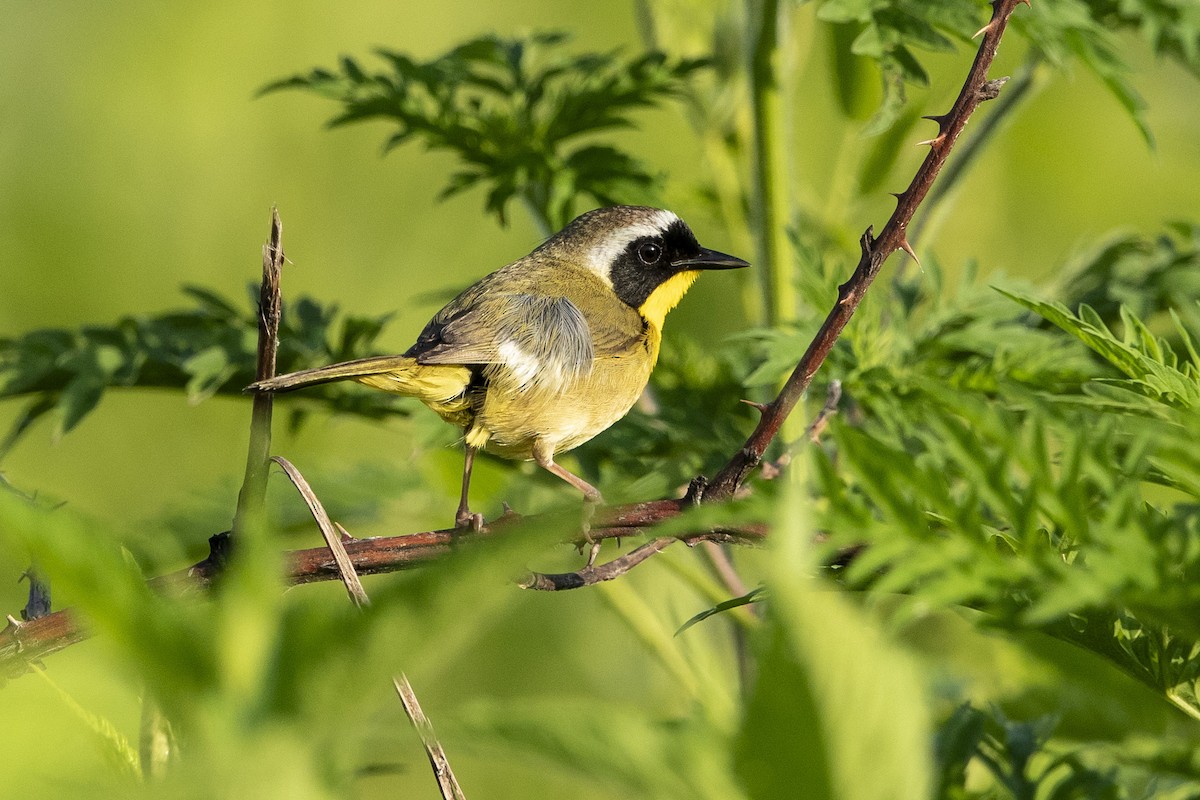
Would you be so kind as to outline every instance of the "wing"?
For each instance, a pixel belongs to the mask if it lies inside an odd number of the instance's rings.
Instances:
[[[535,386],[560,391],[591,372],[594,355],[591,332],[583,313],[568,298],[516,293],[497,294],[481,291],[452,303],[432,320],[406,355],[416,358],[419,363],[478,365],[507,370],[521,388]]]

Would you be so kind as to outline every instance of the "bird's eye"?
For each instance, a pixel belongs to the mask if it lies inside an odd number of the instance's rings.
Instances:
[[[662,247],[654,242],[647,242],[640,245],[637,252],[640,259],[644,264],[649,265],[657,263],[662,255]]]

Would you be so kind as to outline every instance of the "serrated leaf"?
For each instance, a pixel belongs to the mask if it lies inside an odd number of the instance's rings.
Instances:
[[[679,94],[689,76],[708,64],[699,59],[673,59],[656,51],[625,59],[616,51],[575,55],[565,54],[566,35],[556,32],[537,32],[525,38],[482,37],[462,44],[431,61],[419,62],[401,53],[379,52],[391,71],[369,76],[354,60],[344,59],[338,74],[314,69],[307,77],[275,83],[272,88],[302,88],[331,97],[342,107],[331,123],[341,125],[377,118],[389,119],[397,128],[386,141],[387,150],[416,139],[432,149],[451,150],[467,168],[459,171],[439,194],[443,199],[478,185],[485,187],[485,208],[504,224],[506,207],[516,198],[524,200],[547,230],[561,228],[573,216],[579,195],[589,195],[606,204],[645,201],[651,197],[647,190],[655,179],[632,157],[611,145],[577,141],[617,128],[633,127],[631,113]],[[563,164],[576,169],[573,176],[563,175]]]
[[[97,406],[106,388],[106,376],[99,369],[92,367],[84,367],[65,385],[55,405],[58,421],[56,425],[54,435],[56,439],[70,431]]]

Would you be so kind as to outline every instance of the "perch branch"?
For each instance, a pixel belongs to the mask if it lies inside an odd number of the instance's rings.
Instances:
[[[928,192],[972,113],[981,102],[996,97],[1005,79],[988,81],[987,74],[1009,19],[1018,4],[1028,0],[993,0],[991,21],[982,29],[983,40],[957,99],[947,114],[929,117],[939,128],[937,136],[927,142],[931,148],[906,190],[897,195],[897,206],[877,238],[869,226],[860,239],[861,256],[852,276],[840,286],[837,300],[805,353],[775,400],[765,408],[753,433],[713,480],[704,494],[707,501],[720,501],[730,499],[758,464],[790,413],[808,388],[814,375],[826,358],[888,257],[897,250],[913,251],[905,234],[915,212]]]
[[[519,523],[519,516],[500,519],[479,531],[452,528],[394,536],[359,539],[341,542],[357,575],[389,573],[417,567],[449,554],[453,548],[469,543],[483,544],[490,535]],[[0,677],[11,665],[13,676],[23,673],[27,664],[82,640],[90,635],[77,614],[68,608],[28,622],[12,622],[0,631]],[[643,535],[656,524],[676,517],[692,503],[682,500],[659,500],[597,510],[597,525],[589,533],[593,540],[623,538]],[[194,565],[150,580],[152,589],[202,589],[208,587],[225,566],[228,537],[220,534],[210,538],[210,555]],[[285,556],[285,581],[293,585],[339,579],[339,572],[328,546],[290,551]],[[768,532],[764,526],[754,525],[735,529],[718,529],[680,536],[690,544],[702,541],[744,544],[763,542]],[[652,552],[639,559],[613,562],[592,568],[615,577],[633,568]],[[577,584],[590,585],[598,580]]]

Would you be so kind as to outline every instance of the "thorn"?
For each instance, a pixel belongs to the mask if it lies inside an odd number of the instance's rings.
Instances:
[[[921,266],[921,263],[914,251],[911,245],[906,238],[902,238],[898,246],[911,257],[918,266]]]
[[[932,146],[939,142],[943,138],[939,133],[939,136],[929,139],[920,141],[916,143],[916,146],[920,146],[925,145]]]
[[[24,626],[24,623],[15,619],[13,616],[6,614],[5,617],[8,624],[5,629],[6,630],[10,629],[14,631],[17,631]]]
[[[761,414],[765,414],[769,409],[769,405],[746,399],[741,399],[740,402],[753,408]]]
[[[351,543],[358,540],[353,536],[339,523],[335,522],[334,525],[341,537],[342,543]]]
[[[943,128],[949,119],[949,114],[939,114],[937,115],[925,115],[920,118],[934,122],[939,125],[939,129]]]
[[[973,40],[987,33],[992,28],[992,24],[990,21],[988,24],[979,29],[976,33],[972,35],[971,39]]]

